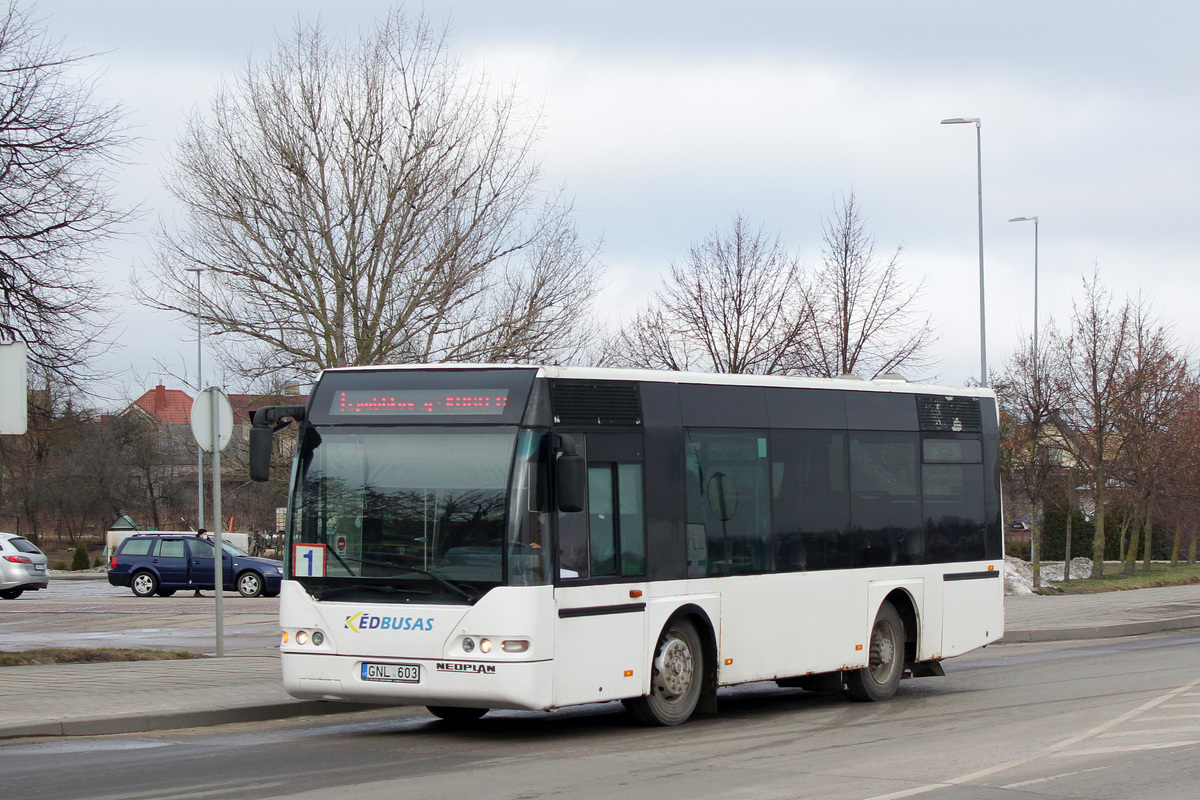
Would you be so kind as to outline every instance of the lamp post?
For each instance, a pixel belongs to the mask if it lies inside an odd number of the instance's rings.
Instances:
[[[978,234],[979,256],[980,336],[981,378],[981,386],[988,387],[988,379],[986,349],[985,293],[984,274],[982,178],[981,153],[981,120],[977,118],[950,118],[941,120],[941,124],[961,124],[974,123],[977,133],[977,174],[978,196]]]
[[[1030,221],[1034,223],[1035,236],[1034,247],[1034,310],[1032,347],[1033,353],[1033,388],[1035,401],[1040,409],[1043,400],[1040,385],[1040,353],[1038,341],[1038,246],[1039,218],[1035,216],[1025,216],[1008,219],[1010,223]],[[1036,498],[1034,503],[1032,528],[1030,536],[1031,551],[1030,555],[1033,568],[1033,584],[1035,591],[1040,590],[1041,586],[1040,570],[1041,566],[1040,554],[1041,550],[1040,542],[1041,534],[1044,529],[1044,520],[1040,498]],[[1067,555],[1064,562],[1064,580],[1070,580],[1069,553],[1071,543],[1067,542]],[[1036,457],[1040,431],[1035,429],[1033,433],[1032,448]]]
[[[190,267],[184,270],[196,273],[196,313],[197,347],[197,371],[196,380],[197,398],[203,389],[202,374],[202,347],[201,314],[202,297],[201,290],[201,274],[204,268]],[[198,446],[198,473],[197,477],[198,493],[197,520],[197,530],[204,527],[204,449]]]

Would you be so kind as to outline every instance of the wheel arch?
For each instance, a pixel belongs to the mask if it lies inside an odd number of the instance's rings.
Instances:
[[[716,713],[716,695],[718,684],[718,645],[717,630],[708,611],[694,603],[685,603],[673,611],[658,630],[653,632],[652,648],[656,646],[659,638],[668,625],[677,620],[686,620],[692,623],[700,637],[704,668],[700,700],[696,710],[701,713]]]
[[[896,610],[904,624],[905,634],[905,664],[911,664],[916,660],[920,633],[920,617],[917,603],[907,588],[899,587],[889,592],[880,604],[888,601]],[[876,608],[872,621],[880,609]]]

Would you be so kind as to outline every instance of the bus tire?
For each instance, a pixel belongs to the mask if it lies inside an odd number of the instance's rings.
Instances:
[[[660,637],[651,666],[651,687],[648,695],[622,701],[627,710],[639,723],[649,726],[671,726],[680,724],[689,719],[699,702],[705,675],[705,666],[701,640],[693,623],[686,619],[678,618],[669,622]]]
[[[486,708],[452,707],[448,706],[427,706],[427,710],[436,717],[453,724],[464,724],[473,722],[479,719],[490,710]]]
[[[871,631],[870,637],[868,666],[846,673],[846,693],[852,700],[863,702],[878,702],[890,699],[896,692],[904,670],[905,632],[903,620],[890,602],[885,601],[880,608]]]

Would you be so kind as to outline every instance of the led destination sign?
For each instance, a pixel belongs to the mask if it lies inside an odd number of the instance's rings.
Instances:
[[[425,390],[406,390],[385,392],[365,390],[336,391],[329,412],[332,416],[452,416],[475,415],[502,415],[507,405],[508,389],[472,389],[449,392],[435,389]]]

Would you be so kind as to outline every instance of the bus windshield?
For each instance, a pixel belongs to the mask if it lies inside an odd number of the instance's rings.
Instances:
[[[302,442],[293,501],[290,551],[320,552],[322,564],[315,567],[311,556],[290,571],[316,595],[363,590],[412,591],[472,599],[504,581],[504,552],[518,546],[509,534],[529,529],[528,521],[509,521],[509,489],[515,451],[519,472],[513,484],[525,492],[530,451],[529,432],[509,427],[471,428],[392,427],[388,428],[315,427],[307,429]],[[529,542],[519,543],[528,552]]]

